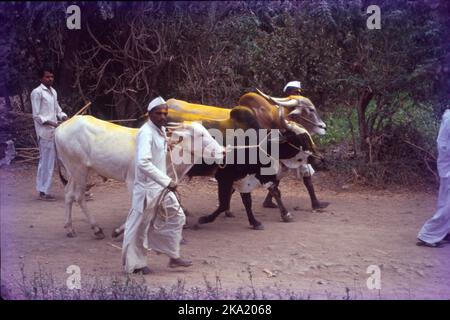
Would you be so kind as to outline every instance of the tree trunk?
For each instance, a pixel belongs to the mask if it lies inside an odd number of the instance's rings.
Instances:
[[[368,105],[373,97],[373,92],[369,90],[364,90],[360,95],[357,107],[358,119],[359,128],[360,142],[360,150],[366,154],[366,158],[368,158],[368,145],[366,140],[368,136],[368,130],[366,118],[366,110]]]
[[[11,100],[10,102],[10,97],[7,95],[4,96],[6,105],[6,111],[11,111],[12,109]]]
[[[74,96],[72,86],[74,82],[74,68],[72,64],[75,59],[75,55],[77,51],[79,45],[81,41],[80,40],[82,34],[82,30],[68,30],[70,37],[66,40],[64,48],[64,56],[59,67],[57,71],[58,91],[60,105],[62,100],[69,104],[73,103],[75,101],[70,101],[68,100]],[[62,110],[68,112],[76,112],[76,110]]]
[[[9,91],[6,85],[7,84],[5,84],[2,91],[3,91],[6,107],[6,111],[12,111],[12,107],[10,98],[9,93]]]
[[[20,90],[19,96],[20,104],[21,111],[24,113],[26,113],[26,110],[23,97],[23,90]]]

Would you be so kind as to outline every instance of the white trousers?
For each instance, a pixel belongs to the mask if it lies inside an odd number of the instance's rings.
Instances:
[[[47,194],[50,192],[56,156],[55,144],[53,139],[51,140],[39,138],[39,148],[40,156],[37,173],[36,182],[36,188],[38,192],[43,192]]]
[[[169,191],[161,205],[166,208],[167,216],[156,215],[155,200],[144,212],[140,212],[134,209],[131,209],[126,221],[124,235],[122,254],[122,263],[126,272],[131,274],[134,270],[147,266],[147,249],[152,249],[156,252],[165,254],[172,258],[180,258],[180,242],[182,238],[182,230],[186,220],[185,215],[175,195]]]
[[[428,243],[434,244],[442,240],[450,231],[450,178],[440,178],[440,186],[438,199],[437,204],[437,210],[433,217],[426,222],[421,229],[418,235],[419,239]]]

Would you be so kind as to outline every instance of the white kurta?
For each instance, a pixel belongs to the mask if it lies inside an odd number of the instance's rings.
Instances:
[[[182,229],[185,222],[185,215],[173,192],[169,192],[161,205],[167,209],[167,218],[156,214],[156,205],[161,192],[168,186],[171,180],[167,175],[166,167],[167,145],[165,132],[156,127],[150,120],[141,127],[136,138],[136,170],[132,198],[132,207],[126,221],[122,253],[122,260],[126,272],[131,273],[136,269],[147,266],[146,248],[150,248],[158,252],[167,254],[170,258],[179,258],[180,244],[182,236]]]
[[[54,88],[46,88],[46,86],[42,84],[31,92],[31,100],[34,123],[39,145],[40,156],[36,182],[36,189],[40,192],[49,193],[50,191],[56,156],[54,141],[54,127],[43,123],[49,121],[57,122],[57,120],[67,116],[62,110],[57,100],[57,94]]]
[[[437,140],[438,154],[437,166],[440,178],[440,186],[437,204],[437,210],[433,217],[426,222],[421,229],[418,235],[419,239],[428,243],[434,244],[442,240],[450,231],[450,110],[446,110],[443,116]]]
[[[58,103],[58,99],[56,90],[52,87],[48,88],[42,84],[31,92],[31,99],[33,118],[36,132],[38,139],[42,138],[50,140],[54,139],[54,134],[55,128],[49,125],[44,125],[44,122],[48,121],[52,121],[56,123],[58,119],[61,120],[62,118],[67,116],[62,110]]]

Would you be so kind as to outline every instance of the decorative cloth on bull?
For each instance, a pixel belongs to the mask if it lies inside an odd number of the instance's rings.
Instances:
[[[302,89],[301,86],[301,82],[299,81],[291,81],[287,83],[283,90],[283,92],[285,92],[289,89],[287,88],[293,88],[301,90]]]
[[[158,107],[158,106],[166,104],[166,101],[160,96],[158,96],[158,97],[152,100],[149,104],[147,110],[149,112],[154,108]]]
[[[159,196],[171,181],[166,169],[167,142],[164,128],[159,129],[150,120],[139,129],[136,140],[135,178],[132,199],[132,206],[126,222],[122,253],[122,260],[126,272],[131,273],[135,270],[147,266],[147,249],[151,248],[157,252],[166,254],[172,258],[180,258],[180,242],[182,238],[182,229],[186,219],[183,211],[174,193],[170,191],[161,203],[166,209],[166,217],[157,214],[157,204]]]
[[[437,210],[433,217],[425,223],[419,232],[418,239],[430,244],[436,244],[445,238],[450,232],[450,110],[446,110],[443,116],[437,140],[438,155],[437,166],[440,179],[440,186],[437,204]]]

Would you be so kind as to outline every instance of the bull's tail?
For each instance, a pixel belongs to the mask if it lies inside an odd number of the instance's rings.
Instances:
[[[66,186],[68,182],[68,180],[66,179],[62,173],[61,168],[62,167],[64,167],[64,165],[59,156],[57,145],[55,140],[56,163],[57,168],[59,176],[59,177],[63,185]]]
[[[59,177],[63,185],[66,186],[68,182],[68,181],[64,176],[62,173],[61,168],[62,166],[63,168],[63,166],[62,162],[58,159],[57,160],[57,164]]]

